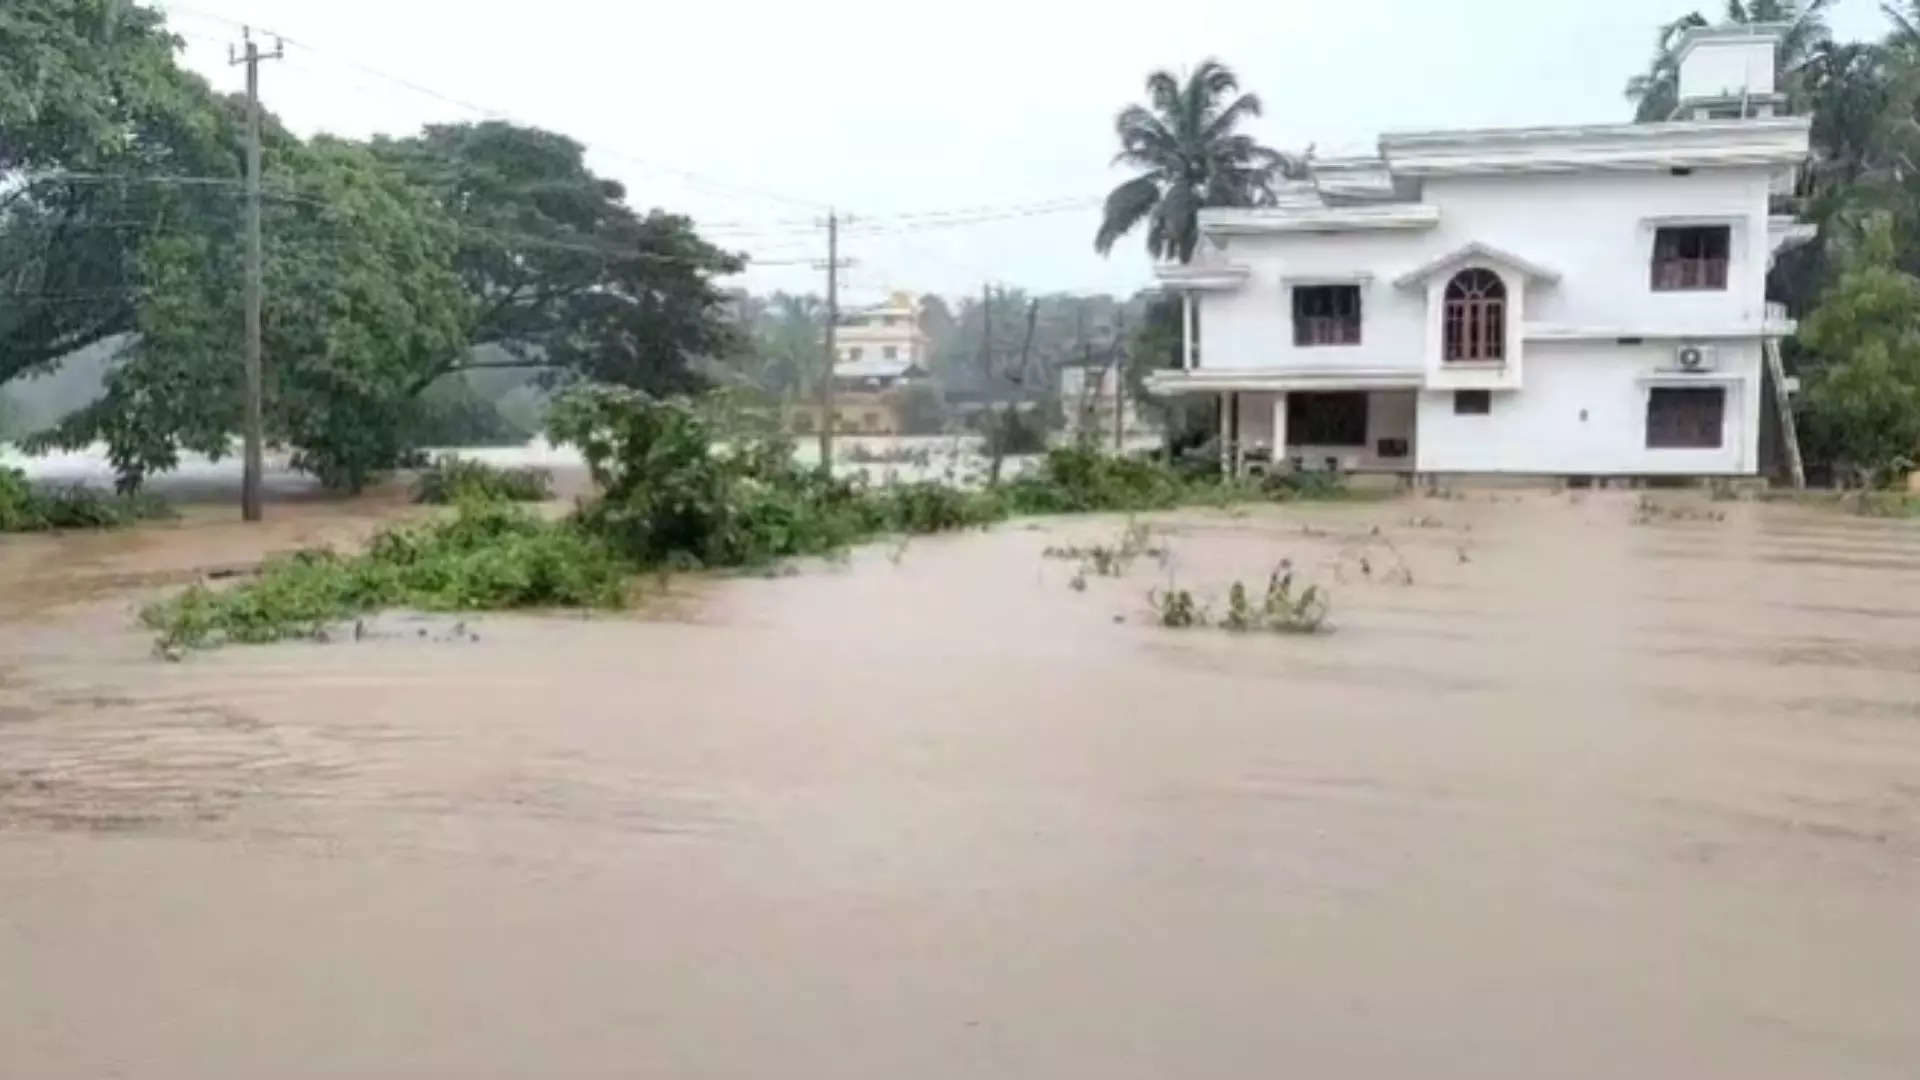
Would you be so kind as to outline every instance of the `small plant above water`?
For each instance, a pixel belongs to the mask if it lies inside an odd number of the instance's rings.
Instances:
[[[1330,610],[1327,594],[1317,586],[1310,585],[1296,595],[1293,589],[1294,579],[1290,566],[1284,562],[1270,577],[1264,596],[1257,603],[1252,600],[1245,586],[1236,580],[1230,588],[1227,613],[1221,624],[1227,629],[1236,632],[1264,631],[1292,633],[1314,633],[1323,627]]]
[[[1188,628],[1207,625],[1207,613],[1189,590],[1170,588],[1166,591],[1152,590],[1149,594],[1149,601],[1159,625],[1168,628]]]
[[[552,474],[547,470],[533,467],[505,468],[448,454],[437,458],[418,475],[413,491],[415,502],[429,504],[451,504],[466,499],[539,502],[552,498]]]
[[[1106,577],[1121,577],[1126,575],[1135,559],[1146,556],[1164,564],[1168,554],[1167,548],[1153,545],[1151,525],[1130,520],[1122,534],[1114,543],[1085,546],[1050,546],[1043,551],[1043,558],[1078,560],[1082,563],[1075,577],[1083,583],[1087,574]]]
[[[1229,586],[1226,609],[1218,624],[1223,629],[1235,633],[1266,632],[1308,634],[1325,630],[1330,609],[1330,595],[1322,588],[1312,584],[1296,592],[1294,575],[1289,563],[1284,562],[1270,574],[1264,593],[1257,600],[1245,584],[1237,580]],[[1155,622],[1164,628],[1182,629],[1210,625],[1209,607],[1188,590],[1170,586],[1164,590],[1154,589],[1147,595]]]

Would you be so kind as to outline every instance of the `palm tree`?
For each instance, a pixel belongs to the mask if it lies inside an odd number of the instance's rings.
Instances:
[[[1777,61],[1783,76],[1783,86],[1792,104],[1801,98],[1800,69],[1831,36],[1823,14],[1834,0],[1726,0],[1725,21],[1731,24],[1781,23],[1789,26],[1778,48]],[[1636,104],[1636,121],[1659,121],[1669,118],[1678,104],[1678,65],[1675,46],[1685,30],[1711,25],[1697,10],[1660,27],[1654,57],[1646,72],[1629,79],[1625,96]]]
[[[1132,104],[1119,113],[1114,124],[1122,148],[1113,160],[1148,170],[1110,191],[1093,246],[1105,256],[1117,239],[1147,220],[1147,248],[1156,257],[1190,261],[1199,238],[1197,215],[1202,207],[1259,205],[1272,201],[1275,176],[1296,175],[1299,162],[1234,130],[1243,119],[1260,115],[1261,103],[1253,93],[1235,95],[1240,85],[1232,69],[1208,58],[1182,84],[1170,71],[1154,71],[1145,82],[1151,108]]]

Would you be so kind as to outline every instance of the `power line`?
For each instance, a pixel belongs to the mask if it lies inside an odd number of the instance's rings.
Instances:
[[[925,228],[968,225],[1098,207],[1099,198],[1064,197],[1056,199],[859,215],[868,231],[891,222],[926,222]],[[345,55],[315,46],[275,31],[269,31],[285,43],[338,64],[487,119],[501,119],[534,126],[527,118],[437,90],[410,78],[390,73]],[[679,176],[694,184],[724,193],[762,198],[812,209],[829,209],[825,202],[722,179],[687,168],[636,155],[602,143],[582,143],[588,147],[644,168]],[[817,217],[780,219],[764,222],[742,221],[701,222],[702,231],[736,232],[743,236],[796,234],[819,229]],[[236,19],[166,0],[152,0],[160,8],[239,27],[246,25]]]
[[[450,220],[443,226],[468,236],[482,236],[506,243],[591,254],[609,258],[699,265],[708,261],[698,257],[674,255],[586,242],[565,240],[474,225]],[[26,178],[26,184],[57,183],[135,184],[242,189],[246,181],[234,178],[163,175],[128,175],[60,172]],[[264,187],[263,194],[268,200],[283,204],[309,206],[328,210],[350,219],[360,219],[360,211],[342,204],[274,187]],[[76,223],[40,221],[32,224],[53,228],[136,227],[140,222],[84,222]],[[802,265],[811,260],[802,259],[755,258],[751,253],[742,253],[751,266]]]
[[[496,109],[444,93],[410,79],[387,72],[341,54],[337,54],[273,30],[267,31],[287,44],[414,92],[489,119],[507,120],[531,126],[540,126],[509,111]],[[725,193],[761,198],[807,208],[827,209],[824,202],[723,180],[689,169],[645,158],[602,144],[595,147],[602,152],[644,168],[679,176],[690,183]],[[175,3],[171,0],[154,0],[156,6],[241,27],[247,25],[238,20]]]

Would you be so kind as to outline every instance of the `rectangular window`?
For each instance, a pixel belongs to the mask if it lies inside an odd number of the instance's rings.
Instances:
[[[1726,393],[1724,387],[1651,387],[1648,401],[1646,444],[1648,448],[1719,448],[1721,444]]]
[[[1726,290],[1730,252],[1730,225],[1689,227],[1662,227],[1656,231],[1652,264],[1652,288],[1656,291]]]
[[[885,346],[883,349],[883,357],[888,360],[892,360],[897,359],[898,349],[894,346]]]
[[[1287,395],[1287,441],[1289,445],[1310,446],[1365,447],[1368,443],[1368,393],[1361,392],[1292,392]]]
[[[1326,285],[1322,286],[1297,286],[1293,290],[1294,343],[1298,347],[1359,344],[1361,340],[1361,313],[1360,290],[1358,285]]]
[[[861,347],[850,347],[847,351],[847,359],[850,361],[857,361],[861,359],[863,351]]]
[[[1453,412],[1457,415],[1485,415],[1490,413],[1491,403],[1491,391],[1483,390],[1459,390],[1454,392],[1453,403]]]

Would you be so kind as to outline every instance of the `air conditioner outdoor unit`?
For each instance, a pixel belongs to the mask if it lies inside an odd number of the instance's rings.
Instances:
[[[1678,347],[1675,354],[1676,364],[1680,370],[1690,372],[1714,371],[1717,365],[1717,357],[1714,349],[1710,346],[1694,344],[1683,344]]]

